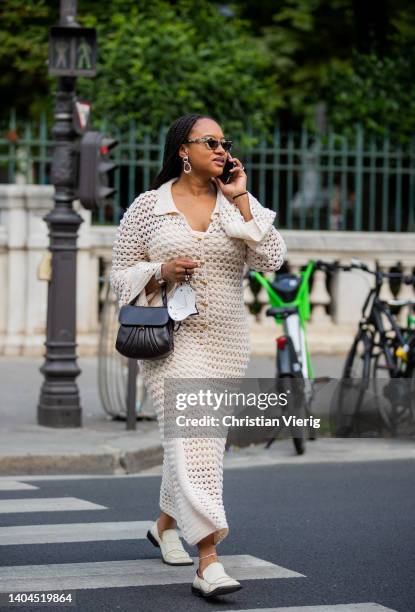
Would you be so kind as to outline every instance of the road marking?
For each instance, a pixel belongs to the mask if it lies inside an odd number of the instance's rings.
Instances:
[[[120,521],[118,522],[97,522],[87,523],[53,524],[0,527],[0,546],[7,545],[44,544],[70,542],[78,542],[134,539],[145,539],[147,532],[153,524],[153,521]]]
[[[38,489],[38,487],[24,483],[19,481],[11,480],[6,480],[0,479],[0,491],[33,490]]]
[[[195,564],[191,566],[182,566],[176,567],[168,565],[162,563],[160,557],[150,559],[104,562],[94,562],[14,566],[0,567],[0,593],[27,591],[60,591],[65,590],[109,588],[175,584],[180,583],[190,583],[194,580],[197,563],[197,557],[193,557]],[[220,555],[219,559],[233,578],[243,580],[292,578],[305,577],[304,575],[250,555]]]
[[[139,478],[147,476],[147,469],[146,473],[142,473],[124,474],[126,473],[118,474],[72,474],[34,475],[18,475],[19,480],[23,481],[33,481],[76,480],[89,480],[112,479],[126,479]],[[16,480],[16,475],[14,476],[0,476],[0,481]]]
[[[103,510],[109,508],[73,497],[59,497],[57,498],[35,498],[13,499],[6,499],[0,500],[0,513],[14,513],[37,512],[44,512],[90,510]]]
[[[241,610],[225,610],[222,612],[397,612],[399,611],[371,602],[366,602],[362,603],[339,604],[329,605],[303,606],[268,608],[245,609]]]

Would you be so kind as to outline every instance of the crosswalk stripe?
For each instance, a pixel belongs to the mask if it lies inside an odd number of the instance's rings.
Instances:
[[[79,542],[113,540],[138,539],[146,538],[147,531],[153,525],[153,521],[120,521],[118,522],[102,522],[59,524],[29,525],[22,526],[0,527],[0,546],[7,545],[46,544],[69,542]]]
[[[77,511],[82,510],[102,510],[107,509],[107,507],[73,497],[62,497],[58,498],[35,498],[13,499],[6,499],[0,500],[0,513],[14,513],[37,512],[69,511],[73,510]]]
[[[382,605],[372,602],[365,602],[361,603],[340,604],[328,605],[304,606],[269,608],[246,609],[240,610],[225,610],[222,612],[397,612],[396,610],[382,606]]]
[[[56,591],[82,589],[91,589],[115,587],[126,587],[173,584],[180,583],[190,583],[194,580],[198,559],[194,556],[195,566],[180,566],[176,567],[163,564],[160,558],[141,560],[113,561],[109,562],[90,562],[42,565],[8,566],[0,568],[0,593],[26,591]],[[304,575],[250,555],[221,555],[219,558],[230,575],[236,579],[271,579],[305,577]]]
[[[117,479],[136,479],[141,477],[141,473],[124,474],[126,473],[118,474],[108,473],[110,474],[64,474],[28,475],[0,476],[0,482],[5,481],[9,481],[18,479],[22,481],[39,481],[84,480]]]
[[[1,480],[0,478],[0,491],[12,491],[29,490],[33,490],[38,489],[38,487],[33,485],[29,485],[29,484],[17,481],[13,481]]]

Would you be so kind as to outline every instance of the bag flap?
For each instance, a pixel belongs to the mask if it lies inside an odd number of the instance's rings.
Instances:
[[[163,326],[167,324],[170,317],[167,308],[161,307],[123,305],[120,310],[118,320],[121,325],[132,326],[140,325],[143,326]]]

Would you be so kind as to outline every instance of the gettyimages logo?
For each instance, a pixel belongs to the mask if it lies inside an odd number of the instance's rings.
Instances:
[[[327,379],[319,385],[308,379],[222,379],[171,379],[165,378],[164,434],[165,438],[206,437],[229,437],[234,444],[241,446],[252,443],[259,443],[273,438],[330,436],[335,437],[415,437],[415,387],[412,382],[400,379],[386,379],[373,383],[359,379]]]
[[[187,437],[227,437],[229,429],[241,430],[239,436],[263,437],[265,432],[273,432],[277,429],[287,430],[286,435],[292,435],[293,429],[308,427],[319,429],[321,419],[310,414],[306,415],[301,408],[301,396],[303,391],[300,385],[280,384],[273,379],[165,379],[164,435],[168,438]]]

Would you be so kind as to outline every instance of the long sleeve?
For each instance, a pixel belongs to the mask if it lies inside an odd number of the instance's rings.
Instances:
[[[229,236],[242,239],[246,245],[246,250],[245,261],[248,267],[261,272],[276,271],[281,267],[286,257],[287,251],[286,243],[279,232],[273,224],[276,216],[276,212],[262,206],[256,198],[250,193],[248,193],[250,209],[253,217],[250,221],[246,222],[238,209],[234,207],[227,207],[223,223],[226,232]]]
[[[112,254],[112,266],[110,274],[110,284],[118,299],[119,307],[130,302],[139,295],[136,305],[147,306],[154,293],[146,296],[145,287],[157,269],[161,262],[149,260],[143,238],[142,223],[140,216],[140,206],[142,199],[140,195],[133,202],[124,214],[117,229],[116,238],[113,245]]]

